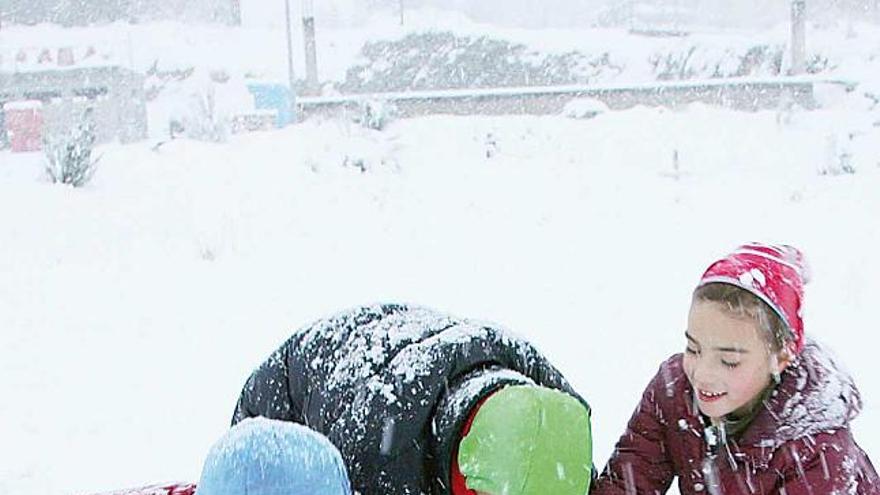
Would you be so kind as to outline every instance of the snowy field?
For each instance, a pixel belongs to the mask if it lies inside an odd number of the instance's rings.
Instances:
[[[427,117],[395,122],[379,133],[342,120],[311,121],[276,131],[237,136],[220,145],[178,139],[153,150],[154,142],[104,146],[98,172],[87,188],[73,189],[46,182],[41,155],[0,152],[0,434],[0,494],[84,494],[166,480],[197,480],[206,451],[227,427],[240,389],[248,374],[297,327],[344,308],[380,301],[410,302],[499,323],[535,342],[593,405],[595,464],[603,466],[647,382],[665,357],[681,350],[690,293],[706,264],[743,241],[788,242],[803,248],[813,268],[804,314],[807,331],[841,355],[861,388],[866,409],[854,425],[857,440],[876,461],[880,456],[880,384],[874,360],[878,343],[876,302],[880,289],[880,109],[857,92],[824,85],[818,95],[822,110],[747,113],[696,105],[676,110],[636,108],[581,121],[562,117]],[[146,44],[171,68],[197,61],[243,71],[276,65],[281,52],[244,50],[282,37],[280,30],[244,27],[239,46],[226,29],[194,28],[185,36],[177,25],[158,25],[170,32]],[[860,26],[857,38],[846,40],[840,31],[817,34],[816,50],[838,61],[834,75],[879,90],[880,29]],[[94,37],[120,47],[143,45],[123,41],[147,36],[145,27],[61,31],[54,27],[4,28],[3,45],[68,36]],[[340,78],[372,31],[351,29],[318,49],[330,51],[323,78]],[[575,45],[576,32],[519,32],[509,35],[553,50]],[[120,48],[119,57],[140,70],[151,65],[154,53]],[[611,46],[620,41],[613,32],[596,30],[591,35]],[[640,48],[622,43],[619,56],[644,59]],[[626,82],[644,82],[647,77],[635,63]],[[786,42],[784,29],[767,33],[767,43]],[[855,173],[823,173],[839,168],[845,154]],[[735,33],[717,46],[746,43]]]
[[[679,111],[639,108],[584,121],[553,117],[430,117],[398,122],[382,133],[338,121],[310,122],[279,131],[237,137],[225,146],[178,140],[151,152],[149,143],[104,147],[100,170],[88,188],[72,190],[42,180],[39,155],[0,154],[0,368],[2,378],[0,493],[37,494],[85,493],[161,480],[195,480],[208,447],[226,428],[243,379],[294,328],[339,309],[373,301],[409,301],[500,323],[531,339],[554,360],[594,407],[595,456],[603,465],[645,385],[665,356],[681,350],[690,290],[708,261],[740,242],[753,239],[790,242],[803,247],[813,264],[814,280],[807,289],[807,329],[842,355],[862,388],[866,410],[855,425],[858,440],[869,452],[880,457],[880,381],[876,376],[876,295],[880,293],[880,147],[876,128],[852,151],[856,174],[819,175],[828,162],[828,135],[862,124],[863,118],[838,97],[826,110],[793,114],[787,122],[774,112],[743,113],[698,106]],[[362,160],[368,172],[342,164]]]

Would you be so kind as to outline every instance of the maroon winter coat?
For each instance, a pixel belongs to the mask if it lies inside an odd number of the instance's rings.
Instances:
[[[676,476],[681,495],[753,495],[766,494],[795,495],[880,494],[880,481],[869,459],[853,439],[848,423],[861,411],[861,398],[851,378],[839,368],[833,357],[815,342],[808,342],[800,358],[786,369],[780,383],[763,404],[750,424],[737,438],[729,438],[714,449],[705,441],[704,424],[694,402],[693,392],[682,366],[683,355],[677,354],[662,364],[658,373],[650,383],[604,471],[592,485],[590,495],[644,495],[665,494]]]

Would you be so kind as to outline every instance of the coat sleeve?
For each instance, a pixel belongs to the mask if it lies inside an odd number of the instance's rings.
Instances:
[[[819,493],[828,494],[838,494],[863,493],[858,490],[861,479],[865,477],[865,455],[855,444],[848,429],[841,429],[831,433],[823,433],[805,440],[797,440],[781,446],[779,454],[782,464],[779,470],[781,477],[779,492],[794,495]],[[873,473],[873,467],[867,466]]]
[[[259,416],[277,420],[295,421],[300,415],[296,413],[291,395],[290,355],[295,339],[291,338],[277,350],[250,375],[242,390],[232,418],[232,426],[247,418]]]
[[[629,421],[626,430],[617,443],[614,451],[604,470],[591,485],[590,495],[662,494],[667,492],[674,477],[674,469],[665,444],[665,431],[667,427],[655,399],[662,388],[661,373],[657,374],[644,392],[639,405]]]

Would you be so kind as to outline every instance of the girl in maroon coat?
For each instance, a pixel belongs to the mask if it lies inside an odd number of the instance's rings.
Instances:
[[[852,379],[825,348],[804,336],[801,305],[806,272],[802,254],[792,247],[748,244],[708,267],[694,293],[685,334],[686,351],[664,362],[646,390],[605,469],[592,486],[591,495],[665,494],[676,476],[681,495],[800,495],[880,494],[880,480],[869,459],[855,441],[849,426],[861,409],[861,399]]]

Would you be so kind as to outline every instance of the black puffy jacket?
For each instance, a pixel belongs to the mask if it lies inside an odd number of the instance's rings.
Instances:
[[[341,450],[354,489],[363,495],[441,495],[450,493],[450,465],[463,425],[473,407],[485,396],[505,385],[533,383],[565,391],[579,398],[563,377],[534,347],[497,327],[442,314],[425,308],[391,304],[363,307],[316,322],[299,330],[250,375],[243,389],[233,417],[233,425],[246,417],[259,416],[299,422],[325,435]]]

